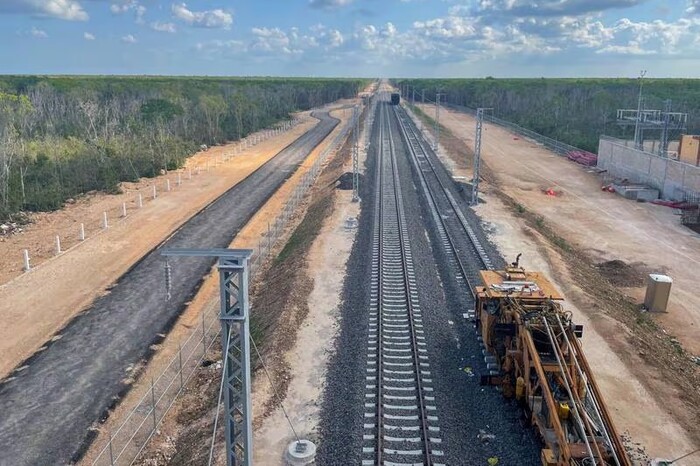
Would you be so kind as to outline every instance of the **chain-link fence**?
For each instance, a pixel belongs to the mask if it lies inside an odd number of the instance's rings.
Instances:
[[[150,385],[143,393],[136,404],[117,428],[105,436],[104,442],[92,464],[97,465],[130,465],[134,463],[158,429],[160,424],[188,382],[202,365],[210,348],[219,343],[220,325],[218,318],[219,309],[218,302],[208,304],[202,314],[201,324],[191,332],[185,341],[180,344],[179,349],[162,373],[155,379],[150,381]],[[354,120],[347,123],[330,143],[316,158],[313,164],[301,178],[277,218],[269,224],[268,229],[260,238],[258,245],[250,260],[250,278],[254,277],[284,232],[289,220],[320,173],[329,155],[338,150],[354,125]]]
[[[530,130],[508,121],[499,118],[489,114],[488,112],[484,112],[484,120],[488,122],[493,123],[506,128],[512,132],[533,140],[541,144],[545,147],[560,155],[566,156],[572,152],[588,152],[579,148],[548,137]],[[476,109],[468,107],[451,104],[444,104],[447,106],[456,110],[468,113],[476,116]]]
[[[289,130],[296,126],[301,120],[295,119],[278,123],[273,127],[264,129],[250,135],[233,144],[225,151],[220,154],[199,159],[190,163],[189,167],[165,173],[165,178],[148,180],[146,185],[136,189],[125,188],[123,201],[114,203],[99,215],[84,218],[73,228],[55,230],[46,242],[37,244],[23,251],[23,257],[17,256],[9,268],[19,273],[37,267],[53,258],[69,252],[84,242],[105,232],[135,214],[146,205],[168,195],[173,191],[179,190],[181,186],[193,182],[201,173],[209,171],[228,161],[243,151],[276,135]]]

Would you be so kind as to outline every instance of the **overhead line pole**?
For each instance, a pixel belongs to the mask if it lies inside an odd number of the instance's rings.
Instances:
[[[440,127],[439,119],[440,113],[440,101],[443,94],[439,92],[436,95],[436,120],[435,127],[436,135],[435,144],[433,149],[437,154],[439,151]]]
[[[475,141],[473,165],[472,196],[471,194],[471,205],[475,207],[478,203],[479,182],[480,176],[480,159],[481,145],[483,122],[483,115],[485,110],[490,110],[490,108],[478,108],[476,115],[476,124]]]
[[[642,118],[642,107],[643,101],[642,94],[643,84],[643,80],[647,72],[646,70],[642,70],[640,74],[639,81],[639,85],[638,104],[634,138],[635,147],[639,150],[643,150],[642,130],[641,126]]]
[[[222,379],[225,404],[226,460],[227,466],[251,466],[253,461],[253,445],[252,420],[250,349],[249,311],[248,285],[249,281],[249,261],[253,250],[219,249],[165,249],[160,254],[164,256],[207,257],[218,257],[218,265],[220,288],[220,312],[222,347],[224,361]]]
[[[359,107],[357,105],[353,107],[353,147],[352,151],[353,163],[353,189],[352,202],[357,202],[360,200],[359,195],[359,117],[360,113],[358,110]]]

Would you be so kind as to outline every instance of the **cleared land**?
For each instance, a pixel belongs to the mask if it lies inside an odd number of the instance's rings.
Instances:
[[[629,432],[634,440],[641,442],[652,456],[673,456],[691,450],[700,432],[687,429],[694,424],[692,402],[676,386],[647,359],[651,355],[646,351],[665,351],[661,340],[645,342],[649,349],[641,350],[632,330],[615,313],[615,296],[591,294],[590,283],[581,283],[577,263],[571,261],[573,254],[564,255],[558,245],[541,233],[543,225],[551,225],[570,251],[579,251],[598,265],[600,289],[641,298],[644,273],[648,271],[664,271],[674,278],[673,296],[668,314],[654,317],[689,350],[698,353],[699,298],[693,272],[700,260],[700,237],[681,227],[671,209],[628,201],[614,194],[600,192],[600,178],[573,163],[499,127],[486,124],[482,143],[482,159],[487,165],[485,176],[492,182],[485,184],[484,203],[477,210],[484,221],[491,225],[491,236],[507,259],[524,251],[522,262],[528,269],[543,269],[565,294],[569,308],[585,326],[584,347],[620,430]],[[464,146],[472,147],[475,122],[471,116],[443,109],[440,122],[459,138],[449,135],[444,140],[456,175],[472,177]],[[698,369],[690,368],[691,373],[675,375],[682,385]],[[434,116],[434,106],[421,106],[427,115]],[[549,196],[542,192],[550,187],[561,195]],[[680,355],[668,354],[669,361],[676,361]]]
[[[289,369],[290,362],[295,365],[295,355],[301,346],[308,346],[301,334],[316,328],[313,316],[332,311],[330,301],[324,302],[321,309],[312,308],[312,295],[308,296],[308,307],[306,293],[320,293],[326,298],[332,294],[324,290],[327,283],[342,280],[341,271],[336,269],[335,275],[324,275],[320,285],[315,282],[320,272],[301,265],[307,258],[311,264],[318,252],[320,237],[315,241],[307,234],[311,224],[320,224],[328,213],[334,196],[344,197],[346,192],[334,193],[334,182],[341,172],[339,161],[347,158],[347,146],[342,153],[333,157],[305,201],[289,222],[279,244],[273,247],[272,258],[285,249],[284,258],[275,258],[255,277],[251,290],[253,320],[261,326],[262,337],[257,339],[280,398],[275,398],[270,391],[268,381],[261,372],[256,373],[253,397],[256,432],[256,451],[266,443],[263,432],[279,414],[279,401],[287,396],[295,397],[295,384],[300,381]],[[159,432],[136,464],[191,464],[206,460],[209,450],[215,400],[220,375],[211,367],[198,369],[195,379],[187,386],[181,399],[176,402],[159,428]],[[161,349],[128,396],[102,428],[103,433],[118,420],[123,411],[148,388],[149,376],[157,375],[161,351],[169,360],[177,349],[177,339],[198,325],[200,312],[218,303],[218,277],[213,276],[207,280],[165,341]],[[299,169],[256,214],[240,232],[230,246],[237,248],[255,247],[260,236],[266,229],[268,220],[276,216],[302,176],[327,144],[332,140],[351,116],[350,109],[332,110],[331,115],[343,121],[306,160]],[[313,409],[315,402],[308,392],[299,395],[306,401],[298,403],[301,409]],[[332,255],[332,262],[342,270],[342,258],[325,249],[323,255]],[[223,451],[223,430],[217,438],[217,455]],[[215,360],[221,358],[217,344],[208,357]],[[89,464],[94,452],[90,451],[80,464]],[[313,368],[320,368],[325,362],[314,359]],[[290,415],[299,422],[295,408],[290,408]],[[336,213],[330,223],[345,220]],[[274,458],[274,452],[265,452],[265,458]],[[274,427],[282,429],[287,426],[286,422]],[[216,465],[225,461],[219,454]],[[315,386],[321,383],[316,377],[312,379]],[[308,256],[305,252],[307,247],[312,247]],[[349,204],[350,208],[357,208],[357,204]],[[96,447],[105,444],[98,440]]]
[[[0,378],[4,377],[41,347],[74,317],[103,293],[140,258],[170,235],[188,219],[227,190],[242,180],[316,124],[305,112],[304,122],[290,131],[245,150],[224,164],[214,167],[208,173],[204,168],[208,161],[231,149],[231,145],[216,147],[192,157],[186,169],[202,167],[202,171],[188,180],[183,176],[183,184],[176,188],[174,174],[169,174],[173,191],[161,194],[155,201],[144,198],[144,208],[135,210],[134,186],[128,186],[124,194],[113,196],[97,194],[57,212],[36,215],[36,220],[21,234],[9,237],[0,243],[0,255],[3,259],[3,279],[15,278],[0,287],[0,367]],[[77,243],[77,233],[80,222],[86,223],[87,240],[60,256],[52,258],[54,235],[61,234],[65,249]],[[106,231],[100,231],[99,222],[103,211],[119,212],[124,201],[129,205],[128,216],[121,221],[111,220],[111,227]],[[32,263],[39,266],[29,273],[20,276],[22,251],[25,247],[32,251]],[[162,190],[166,175],[141,182],[139,187],[146,188],[155,184]]]
[[[128,366],[138,361],[148,353],[148,348],[160,332],[167,331],[187,301],[193,296],[211,265],[210,260],[182,259],[172,273],[172,299],[167,303],[164,299],[162,260],[157,249],[132,267],[110,291],[64,330],[62,337],[32,359],[27,369],[0,388],[0,406],[6,415],[0,428],[1,447],[12,464],[31,464],[70,460],[79,450],[88,428],[126,387],[122,378]],[[319,112],[320,122],[274,158],[191,219],[164,243],[163,247],[226,247],[238,231],[254,213],[295,170],[311,149],[327,136],[339,121]],[[42,404],[42,410],[36,410],[36,403]]]

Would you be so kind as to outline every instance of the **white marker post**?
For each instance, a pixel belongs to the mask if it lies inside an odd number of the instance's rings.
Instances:
[[[171,190],[170,181],[169,179],[166,179],[166,191],[169,192]]]
[[[177,186],[180,186],[182,182],[181,177],[181,173],[178,172],[177,177]]]
[[[85,239],[85,231],[84,224],[82,223],[80,224],[79,235],[79,239],[80,241],[84,241]]]
[[[143,206],[143,198],[141,193],[139,193],[138,196],[137,202],[138,208],[142,208]]]
[[[62,251],[61,248],[61,244],[59,235],[56,235],[55,237],[55,241],[56,255],[60,255]]]
[[[157,188],[155,184],[152,187],[152,198],[155,199],[157,198]]]
[[[122,216],[124,219],[127,215],[127,209],[126,204],[124,201],[122,204]]]
[[[108,222],[107,211],[103,212],[103,229],[107,229],[108,227]]]
[[[27,272],[31,269],[30,264],[29,254],[27,249],[23,249],[23,269],[26,273]]]

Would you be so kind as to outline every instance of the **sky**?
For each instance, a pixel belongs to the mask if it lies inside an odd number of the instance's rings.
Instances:
[[[700,77],[700,0],[187,0],[0,0],[0,74],[137,74],[164,75],[287,76],[444,77],[637,77],[643,68],[649,77]]]

